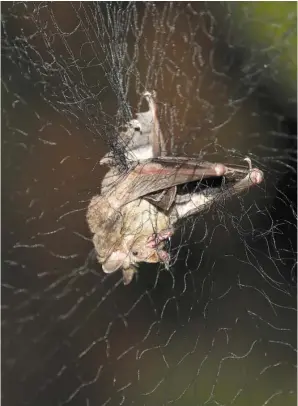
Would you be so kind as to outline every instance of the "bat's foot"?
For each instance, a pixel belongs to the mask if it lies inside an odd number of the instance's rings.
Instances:
[[[148,248],[155,248],[162,242],[168,239],[169,238],[171,238],[174,233],[174,230],[172,229],[168,229],[162,231],[157,234],[154,234],[148,238],[147,243],[148,244],[146,244]]]
[[[259,184],[263,182],[264,178],[263,172],[256,168],[250,170],[249,177],[250,182],[254,185]]]
[[[264,176],[262,171],[257,168],[252,168],[251,158],[247,157],[244,159],[247,163],[248,161],[249,169],[249,175],[248,173],[250,183],[253,184],[260,184],[264,180]]]
[[[249,170],[246,176],[235,184],[233,186],[230,190],[235,193],[235,192],[238,193],[242,191],[243,190],[248,190],[251,186],[260,184],[262,183],[264,179],[264,175],[262,171],[260,169],[256,168],[252,168],[252,166],[250,158],[245,158],[245,161],[247,161],[249,165]]]

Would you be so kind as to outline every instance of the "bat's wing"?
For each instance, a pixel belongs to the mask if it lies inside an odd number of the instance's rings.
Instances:
[[[115,208],[119,207],[140,198],[147,197],[152,198],[152,193],[161,192],[167,189],[190,182],[203,180],[212,177],[220,177],[225,176],[239,180],[243,175],[248,173],[248,170],[214,163],[198,161],[197,159],[191,159],[183,157],[162,157],[147,160],[141,163],[136,163],[132,169],[127,173],[120,176],[116,186],[107,197],[112,201]],[[176,192],[173,188],[169,193],[171,198]]]
[[[167,189],[144,196],[145,201],[146,200],[158,208],[163,209],[161,210],[167,211],[170,209],[174,202],[176,198],[177,192],[177,186],[174,186]]]
[[[128,162],[134,162],[141,161],[164,155],[165,151],[165,142],[159,123],[157,116],[157,107],[155,102],[156,92],[151,93],[146,91],[142,96],[147,100],[149,109],[146,111],[137,113],[136,118],[131,120],[124,125],[123,131],[119,131],[118,140],[118,147],[124,150],[124,154]],[[108,152],[100,161],[100,164],[108,165],[111,167],[116,167],[116,161],[115,156],[116,150]]]

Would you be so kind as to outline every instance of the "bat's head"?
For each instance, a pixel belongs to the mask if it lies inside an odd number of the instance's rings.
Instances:
[[[103,260],[98,258],[102,265],[104,273],[112,273],[120,269],[122,269],[125,284],[128,284],[133,278],[134,273],[136,273],[138,265],[140,262],[155,263],[161,262],[168,263],[169,261],[169,255],[163,248],[165,243],[162,241],[157,244],[152,244],[152,237],[141,236],[137,238],[128,238],[120,248],[112,252],[108,257]]]
[[[108,273],[114,272],[122,267],[123,268],[127,268],[131,265],[136,265],[140,262],[156,263],[161,262],[165,262],[168,258],[169,254],[168,254],[162,249],[164,244],[160,243],[157,247],[151,247],[147,242],[147,238],[139,238],[138,240],[133,242],[129,247],[123,248],[123,247],[118,250],[113,251],[104,261],[99,260],[102,264],[105,272]]]

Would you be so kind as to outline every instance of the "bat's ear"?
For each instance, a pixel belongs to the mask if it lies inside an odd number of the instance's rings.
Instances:
[[[123,266],[124,262],[127,257],[127,254],[123,252],[119,251],[115,251],[110,255],[102,265],[103,271],[106,273],[112,273],[116,271],[121,267]]]

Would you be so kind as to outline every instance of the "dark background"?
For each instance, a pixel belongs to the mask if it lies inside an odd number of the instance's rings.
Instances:
[[[248,12],[240,18],[236,9],[216,3],[140,3],[34,3],[2,4],[2,400],[4,405],[162,405],[172,403],[179,405],[231,404],[236,405],[292,405],[296,404],[296,179],[296,84],[291,82],[281,47],[254,42],[249,34],[257,17]],[[265,183],[258,188],[187,222],[171,242],[174,263],[169,272],[154,266],[142,266],[137,279],[127,287],[122,285],[121,274],[104,275],[92,258],[92,246],[85,218],[86,208],[91,197],[99,191],[104,170],[97,162],[114,142],[118,126],[133,117],[144,89],[157,89],[161,125],[170,146],[181,154],[189,154],[223,162],[243,164],[243,158],[248,155],[265,172]],[[285,49],[290,46],[294,23],[280,42]]]

